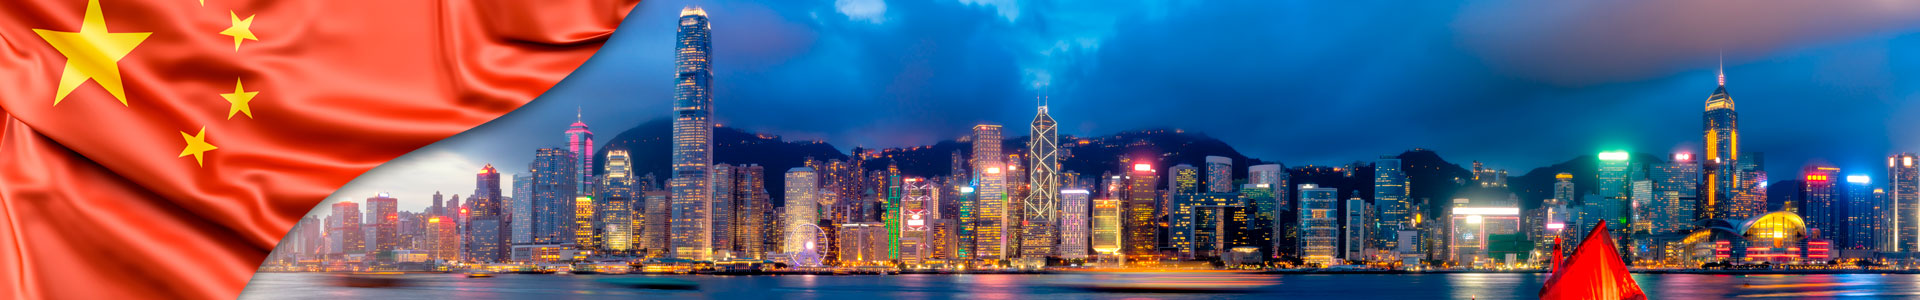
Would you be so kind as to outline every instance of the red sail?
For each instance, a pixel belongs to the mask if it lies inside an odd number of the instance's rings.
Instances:
[[[1629,270],[1618,253],[1604,221],[1595,227],[1566,260],[1550,274],[1546,284],[1540,293],[1541,299],[1555,300],[1564,299],[1622,299],[1643,300],[1648,298],[1630,276]]]

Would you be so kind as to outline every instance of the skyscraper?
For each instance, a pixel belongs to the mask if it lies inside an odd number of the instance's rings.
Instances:
[[[1412,229],[1412,218],[1409,211],[1410,207],[1406,176],[1402,168],[1402,161],[1394,156],[1381,156],[1375,161],[1374,196],[1374,204],[1377,210],[1378,226],[1374,230],[1377,249],[1395,249],[1397,240],[1396,234],[1402,229]]]
[[[338,241],[340,246],[335,253],[348,254],[362,254],[366,253],[364,233],[362,226],[362,214],[358,204],[351,201],[342,200],[333,204],[329,224],[330,230],[329,239]]]
[[[396,230],[399,222],[397,204],[397,199],[391,197],[386,193],[381,193],[376,196],[368,198],[366,202],[369,208],[368,217],[374,218],[371,223],[374,227],[373,249],[369,249],[369,255],[377,255],[376,260],[386,262],[393,261],[391,252],[399,245]]]
[[[1150,163],[1135,163],[1129,175],[1123,214],[1124,221],[1122,230],[1125,236],[1123,253],[1129,261],[1143,262],[1157,260],[1158,228],[1155,219],[1159,213],[1156,203],[1157,197],[1156,187],[1158,176]]]
[[[915,177],[904,179],[906,193],[900,203],[899,216],[895,219],[900,220],[899,228],[900,252],[899,259],[906,264],[917,264],[929,258],[932,253],[930,245],[931,220],[936,216],[935,207],[938,203],[934,201],[939,191],[938,186],[927,180]]]
[[[709,226],[711,248],[716,259],[733,257],[733,216],[738,194],[738,167],[723,163],[713,165],[712,181],[711,185],[713,189],[711,206],[708,210],[711,216]]]
[[[1232,159],[1227,157],[1217,156],[1205,156],[1206,172],[1206,181],[1207,191],[1211,193],[1229,193],[1233,191],[1232,176],[1233,172]]]
[[[1123,213],[1121,200],[1112,198],[1093,199],[1091,212],[1089,242],[1096,255],[1103,256],[1117,256],[1123,254],[1119,251],[1123,249],[1122,218]]]
[[[1054,254],[1056,239],[1058,232],[1060,192],[1059,148],[1057,142],[1057,124],[1048,113],[1047,105],[1042,105],[1031,124],[1028,151],[1028,192],[1023,204],[1025,226],[1023,227],[1022,256],[1030,258],[1043,258]]]
[[[1191,165],[1185,164],[1178,164],[1169,168],[1167,173],[1168,187],[1168,194],[1191,194],[1200,192],[1200,178],[1199,169]]]
[[[1884,208],[1874,198],[1874,190],[1870,175],[1850,175],[1846,177],[1845,196],[1842,200],[1842,215],[1838,220],[1837,228],[1841,231],[1833,234],[1836,238],[1836,248],[1843,249],[1868,250],[1875,249],[1875,235],[1882,226],[1875,216]]]
[[[1816,238],[1829,239],[1836,239],[1839,227],[1838,205],[1845,204],[1838,199],[1841,195],[1834,189],[1841,179],[1838,167],[1819,165],[1810,165],[1803,170],[1803,197],[1798,211],[1810,232],[1816,230],[1820,233]]]
[[[641,231],[643,249],[647,250],[646,257],[651,258],[669,257],[673,254],[670,248],[671,238],[669,230],[672,222],[670,215],[671,206],[670,199],[671,193],[663,190],[656,190],[642,193],[642,202],[644,206],[644,225]]]
[[[1916,252],[1920,247],[1920,166],[1916,165],[1916,155],[1912,153],[1901,153],[1890,156],[1888,160],[1888,181],[1886,189],[1887,199],[1890,209],[1886,219],[1886,238],[1881,240],[1881,251],[1890,252]]]
[[[1089,203],[1091,194],[1087,189],[1076,189],[1061,190],[1061,210],[1059,230],[1060,234],[1059,256],[1064,259],[1083,259],[1088,257],[1090,249],[1090,230],[1089,223],[1091,203]]]
[[[766,226],[774,220],[769,218],[772,209],[765,186],[764,168],[756,164],[749,164],[739,167],[733,217],[734,238],[733,247],[736,257],[758,259],[763,258],[765,253],[775,250],[766,247],[767,241],[765,237],[768,232],[780,232],[780,227]]]
[[[515,174],[512,184],[514,184],[514,196],[508,206],[511,231],[509,240],[513,244],[533,244],[533,231],[532,222],[533,216],[532,209],[534,201],[534,181],[531,173]],[[443,213],[443,216],[452,215]],[[447,222],[451,223],[450,217]]]
[[[530,164],[533,182],[532,187],[531,218],[532,244],[569,244],[574,242],[573,233],[573,200],[576,194],[575,177],[578,173],[572,169],[575,163],[570,151],[558,148],[544,148],[535,150],[535,158]]]
[[[1291,234],[1289,224],[1285,218],[1293,209],[1289,197],[1289,175],[1279,163],[1249,166],[1248,183],[1256,187],[1267,187],[1267,199],[1255,198],[1256,204],[1262,211],[1256,215],[1258,220],[1264,220],[1270,244],[1261,247],[1269,258],[1278,258],[1282,257],[1281,249],[1292,249],[1294,242],[1285,238]]]
[[[1595,190],[1601,197],[1606,198],[1610,206],[1624,206],[1630,202],[1631,183],[1629,179],[1630,167],[1632,163],[1630,153],[1623,151],[1603,152],[1599,154],[1598,173]],[[1613,224],[1621,224],[1616,229],[1623,229],[1630,228],[1624,224],[1631,224],[1629,214],[1630,210],[1624,207],[1602,207],[1608,214],[1601,216]]]
[[[818,213],[818,178],[813,169],[805,167],[797,167],[787,171],[785,175],[785,221],[786,227],[783,231],[786,241],[781,252],[796,253],[808,248],[806,244],[815,234],[814,230],[809,228],[819,220]]]
[[[975,219],[976,224],[974,228],[975,255],[977,259],[993,260],[1009,258],[1014,253],[1008,253],[1009,245],[1007,228],[1009,221],[1018,220],[1009,215],[1005,184],[1007,174],[997,162],[989,162],[980,168],[979,183],[974,193],[977,199],[978,214]]]
[[[1309,184],[1300,186],[1300,195],[1301,213],[1299,219],[1299,234],[1301,257],[1307,264],[1337,265],[1337,247],[1338,229],[1337,192],[1336,188],[1324,188]]]
[[[593,177],[594,161],[593,135],[577,111],[576,121],[570,125],[569,129],[564,132],[567,137],[569,150],[574,158],[573,163],[573,168],[576,172],[575,195],[592,195],[595,181]]]
[[[1737,114],[1734,109],[1734,103],[1726,89],[1724,72],[1718,72],[1718,87],[1706,101],[1703,122],[1706,150],[1706,154],[1702,162],[1705,173],[1706,190],[1703,194],[1700,214],[1702,219],[1727,218],[1729,211],[1736,207],[1732,198],[1740,187],[1736,166],[1739,157],[1737,125]]]
[[[630,153],[624,149],[608,150],[601,184],[603,192],[600,196],[598,211],[600,215],[601,234],[604,238],[603,249],[608,251],[623,252],[632,250],[633,240],[633,208],[634,184],[635,178],[632,173]]]
[[[671,238],[674,257],[687,259],[706,260],[710,258],[710,211],[712,195],[710,171],[712,166],[712,139],[711,50],[710,27],[706,12],[697,6],[682,9],[679,20],[676,66],[676,81],[673,129],[671,196]]]
[[[507,260],[510,249],[507,243],[510,233],[502,213],[502,190],[500,184],[500,173],[489,163],[476,173],[476,192],[469,198],[467,228],[465,239],[465,255],[469,261],[480,262],[501,262]]]
[[[1669,163],[1654,166],[1654,205],[1652,209],[1656,218],[1652,221],[1655,231],[1672,232],[1689,230],[1696,221],[1697,210],[1699,203],[1700,166],[1690,153],[1677,153]]]

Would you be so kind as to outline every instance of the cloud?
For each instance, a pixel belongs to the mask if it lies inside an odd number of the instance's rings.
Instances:
[[[317,207],[316,213],[330,211],[329,206],[341,200],[361,201],[382,193],[387,193],[392,197],[400,199],[400,210],[419,211],[430,204],[432,194],[439,192],[449,199],[457,194],[465,198],[473,193],[476,187],[476,173],[484,164],[475,161],[462,154],[437,147],[429,147],[406,155],[379,166],[344,186]],[[502,189],[504,194],[512,195],[512,174],[502,174]],[[497,166],[504,173],[511,169]]]
[[[865,21],[877,24],[884,22],[887,5],[883,0],[835,0],[835,7],[838,11],[853,20],[858,20]]]

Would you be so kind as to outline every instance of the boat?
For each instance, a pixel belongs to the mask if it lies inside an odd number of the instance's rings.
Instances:
[[[1602,221],[1593,229],[1572,254],[1566,257],[1564,262],[1558,261],[1553,262],[1548,278],[1540,292],[1540,298],[1546,300],[1598,299],[1645,300],[1647,297],[1630,275],[1629,271],[1614,246],[1614,242],[1607,230],[1606,222]]]
[[[341,286],[363,288],[373,288],[396,287],[404,286],[409,284],[408,280],[401,277],[404,273],[396,272],[373,272],[371,273],[353,273],[342,275],[337,277],[336,284]]]
[[[476,272],[470,272],[465,274],[467,278],[491,278],[496,276],[493,272],[483,271],[478,271]]]
[[[595,280],[599,283],[630,288],[668,290],[699,290],[699,284],[695,282],[687,280],[671,278],[649,277],[617,277]]]

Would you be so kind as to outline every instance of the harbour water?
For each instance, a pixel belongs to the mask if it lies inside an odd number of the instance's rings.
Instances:
[[[406,285],[380,288],[347,287],[338,284],[340,275],[321,273],[258,273],[250,282],[240,299],[533,299],[537,300],[635,298],[702,299],[809,299],[838,300],[913,299],[1293,299],[1536,299],[1543,274],[1487,273],[1419,274],[1203,275],[1177,275],[1192,283],[1192,276],[1222,276],[1221,281],[1258,284],[1257,288],[1231,293],[1113,293],[1077,288],[1091,282],[1112,282],[1117,276],[1129,282],[1153,282],[1159,275],[1146,274],[948,275],[793,275],[771,276],[644,275],[537,275],[503,274],[493,278],[467,278],[459,274],[400,274]],[[1740,275],[1636,274],[1635,278],[1652,299],[1788,299],[1848,297],[1889,298],[1920,298],[1920,274]],[[635,289],[600,283],[601,278],[657,276],[697,282],[701,288],[688,291]]]

